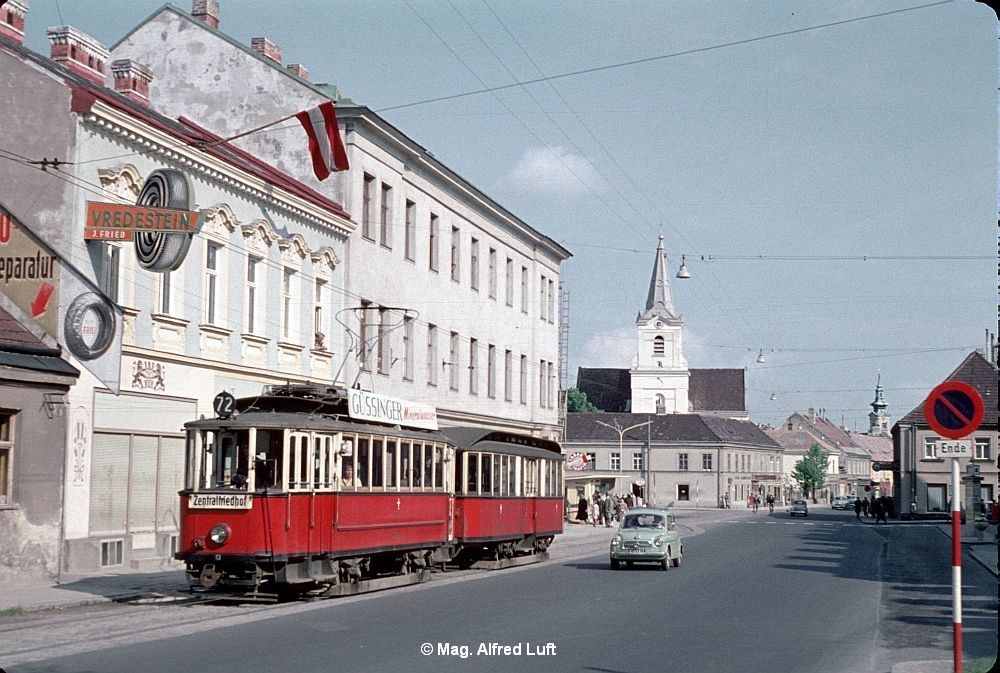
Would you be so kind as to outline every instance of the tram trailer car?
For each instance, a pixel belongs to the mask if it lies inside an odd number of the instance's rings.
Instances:
[[[538,437],[472,427],[444,429],[445,433],[456,447],[455,507],[454,526],[456,539],[461,543],[460,559],[465,562],[510,559],[516,555],[544,553],[555,536],[563,532],[562,452],[559,443]]]
[[[561,508],[561,454],[557,443],[517,434],[455,428],[438,431],[435,409],[365,392],[305,385],[269,386],[262,395],[235,400],[223,392],[216,400],[217,418],[188,422],[185,487],[180,493],[181,533],[177,558],[185,562],[191,590],[258,600],[275,600],[285,594],[340,595],[424,581],[430,567],[457,559],[500,558],[543,551],[562,529]],[[471,456],[477,468],[478,490],[455,493],[456,475],[467,479]],[[495,460],[506,472],[484,483],[480,467]]]

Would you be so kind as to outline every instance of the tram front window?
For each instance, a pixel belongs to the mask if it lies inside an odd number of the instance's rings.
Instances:
[[[207,464],[211,466],[205,475],[204,484],[210,488],[231,488],[246,489],[249,470],[249,451],[246,433],[220,433],[214,437],[214,442],[207,443],[207,449],[210,454]]]

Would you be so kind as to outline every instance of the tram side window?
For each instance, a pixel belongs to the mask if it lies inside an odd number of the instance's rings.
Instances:
[[[383,466],[384,462],[383,445],[383,440],[372,438],[371,443],[372,447],[371,452],[372,465],[371,470],[371,480],[367,483],[372,487],[382,487],[384,483],[383,478]]]
[[[371,483],[370,478],[370,470],[371,466],[370,455],[370,445],[368,437],[358,437],[357,444],[355,473],[359,486],[366,487]]]
[[[535,459],[524,458],[522,461],[523,469],[523,473],[524,495],[533,497],[538,495],[537,484],[538,465],[539,461]]]
[[[491,454],[477,454],[481,456],[481,469],[479,493],[486,495],[492,493],[492,479],[493,479]]]
[[[475,494],[479,492],[479,466],[480,454],[468,452],[465,455],[466,466],[466,494]]]
[[[385,461],[385,484],[387,488],[393,488],[397,486],[397,476],[398,462],[397,441],[394,439],[387,439],[385,443],[386,444]]]
[[[492,488],[491,493],[495,496],[501,495],[501,475],[503,474],[501,466],[501,456],[498,454],[492,454],[493,476]]]
[[[408,441],[400,441],[399,449],[400,477],[400,486],[404,488],[408,488],[412,486],[411,455],[411,443]]]
[[[424,481],[424,488],[433,488],[434,486],[433,478],[434,474],[433,465],[433,446],[425,443],[423,452],[424,468],[423,467]]]
[[[423,448],[421,443],[414,442],[412,446],[412,450],[413,486],[420,489],[423,485],[423,465],[422,452]]]
[[[255,489],[260,490],[280,488],[279,481],[282,470],[282,448],[283,438],[282,433],[266,430],[258,430],[257,435],[255,465]]]
[[[443,450],[441,445],[435,445],[433,450],[434,454],[434,487],[440,490],[444,487],[443,470]]]
[[[517,476],[517,467],[519,458],[516,456],[509,456],[508,477],[508,483],[510,495],[515,496],[522,495],[518,487]]]
[[[333,454],[333,437],[326,435],[318,435],[314,437],[313,470],[313,486],[317,489],[326,489],[330,488],[332,484]]]

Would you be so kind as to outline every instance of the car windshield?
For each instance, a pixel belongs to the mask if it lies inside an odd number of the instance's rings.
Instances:
[[[627,529],[644,528],[663,528],[665,524],[663,516],[651,514],[630,514],[625,516],[621,527]]]

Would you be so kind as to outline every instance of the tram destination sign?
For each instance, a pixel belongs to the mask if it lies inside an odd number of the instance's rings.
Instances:
[[[201,213],[183,210],[118,204],[88,201],[84,238],[88,240],[132,241],[135,231],[193,234],[197,232]]]
[[[437,430],[438,424],[435,407],[412,402],[375,393],[350,388],[348,392],[349,413],[352,418],[359,420],[370,421],[408,427]]]

